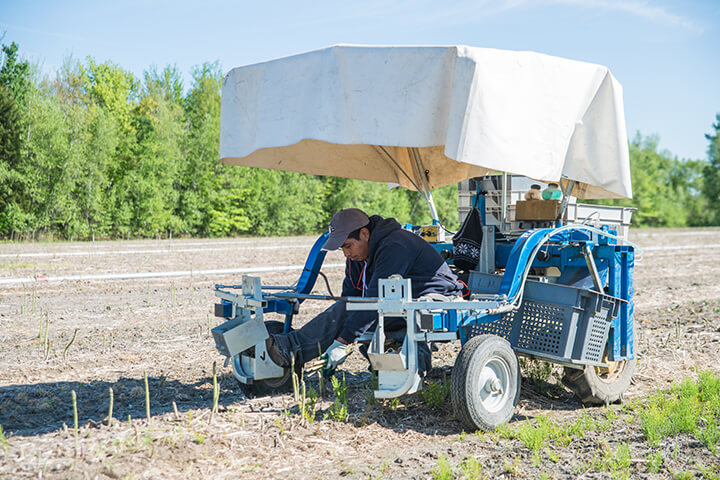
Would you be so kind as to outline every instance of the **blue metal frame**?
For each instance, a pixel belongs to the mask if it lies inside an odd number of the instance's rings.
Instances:
[[[613,347],[608,352],[608,360],[613,361],[634,359],[634,311],[633,298],[634,290],[633,281],[634,259],[634,248],[627,246],[615,246],[613,262],[610,264],[608,284],[609,294],[627,301],[620,308],[619,314],[612,322],[608,343]]]
[[[542,249],[543,255],[533,260],[532,266],[537,268],[556,267],[560,270],[560,276],[553,279],[554,283],[592,290],[595,288],[583,254],[583,246],[588,245],[591,249],[606,294],[625,300],[619,308],[619,314],[612,321],[608,339],[609,348],[607,354],[609,362],[634,359],[633,338],[633,287],[634,249],[629,246],[620,246],[615,239],[582,230],[572,230],[554,236]],[[532,252],[552,229],[535,229],[526,231],[515,243],[498,243],[495,250],[496,266],[505,270],[500,289],[498,293],[511,298],[517,294],[522,284],[522,276]],[[461,342],[464,344],[463,329],[457,329],[465,317],[454,312],[445,312],[434,316],[433,326],[435,330],[446,331],[459,331]],[[451,244],[435,244],[435,249],[452,249]],[[494,321],[498,315],[472,321]],[[613,233],[607,226],[603,226],[602,230]]]
[[[612,321],[608,342],[611,347],[607,353],[609,361],[620,361],[634,358],[633,343],[633,285],[634,251],[632,247],[617,245],[614,239],[579,230],[573,230],[553,236],[542,248],[543,254],[532,260],[532,268],[557,267],[561,276],[554,279],[555,283],[589,289],[594,289],[583,252],[583,245],[589,246],[607,294],[625,300],[618,315]],[[516,296],[522,286],[523,274],[533,251],[553,229],[544,228],[528,230],[514,243],[495,243],[496,267],[505,269],[498,294],[510,299]],[[302,272],[295,287],[290,291],[301,294],[310,294],[314,286],[327,252],[321,250],[330,234],[324,233],[315,242],[307,258]],[[465,342],[464,329],[460,328],[467,314],[453,310],[433,315],[433,331],[459,332],[461,343]],[[304,298],[270,300],[263,312],[274,312],[285,315],[284,331],[289,332],[292,326],[292,320]],[[230,313],[224,301],[216,306],[216,315],[227,317]],[[474,317],[473,322],[491,322],[499,319],[500,315],[486,315],[481,318]],[[439,251],[452,249],[452,244],[432,244]],[[478,195],[483,201],[485,196]]]
[[[523,233],[514,245],[509,255],[506,266],[499,293],[507,298],[512,298],[517,295],[522,285],[523,275],[530,256],[535,247],[543,241],[548,233],[553,229],[532,229]]]
[[[295,287],[291,289],[292,292],[302,294],[310,294],[315,284],[327,252],[322,249],[329,236],[329,232],[325,232],[314,243],[307,258],[300,277],[297,282]],[[263,310],[264,313],[272,312],[286,315],[285,316],[283,332],[288,333],[291,329],[293,316],[298,310],[299,305],[305,300],[301,298],[291,300],[285,299],[279,299],[269,300],[267,305]],[[226,317],[231,316],[232,306],[230,302],[223,300],[221,304],[216,304],[215,311],[215,316]],[[221,287],[216,285],[216,289]]]

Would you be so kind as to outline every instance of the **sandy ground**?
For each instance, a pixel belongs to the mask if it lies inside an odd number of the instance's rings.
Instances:
[[[395,401],[372,402],[366,361],[356,352],[342,367],[348,386],[348,420],[338,422],[329,417],[333,393],[317,400],[315,421],[301,417],[292,394],[246,398],[215,349],[209,330],[219,322],[213,315],[213,284],[239,284],[239,273],[202,273],[214,270],[279,267],[302,264],[314,238],[287,238],[105,242],[0,245],[0,421],[0,476],[68,478],[431,478],[442,455],[459,471],[461,462],[474,457],[488,478],[537,478],[544,473],[551,478],[609,478],[607,472],[596,472],[590,465],[606,451],[628,444],[633,452],[632,478],[666,478],[670,472],[698,465],[718,465],[720,459],[689,437],[664,443],[661,450],[668,468],[655,475],[645,473],[644,459],[649,449],[638,426],[628,423],[620,406],[585,407],[568,391],[556,385],[561,369],[555,369],[548,385],[535,383],[527,371],[513,425],[546,415],[558,421],[572,421],[583,414],[599,418],[616,417],[609,429],[577,440],[567,447],[547,451],[537,460],[520,442],[489,434],[465,434],[448,401],[432,408],[416,394]],[[635,319],[642,331],[636,380],[625,395],[631,401],[705,369],[720,371],[720,228],[692,230],[632,230],[630,239],[646,249],[635,270]],[[435,357],[431,380],[438,383],[449,377],[459,347],[445,343]],[[290,285],[298,277],[297,269],[258,273],[266,284]],[[220,389],[218,413],[212,414],[212,368],[217,361]],[[295,324],[300,325],[326,306],[321,302],[306,302]],[[342,267],[324,268],[334,291],[338,293]],[[142,272],[181,272],[160,278],[112,278]],[[76,391],[79,425],[77,440],[73,433],[72,391]],[[113,392],[113,424],[106,425],[111,387]],[[326,266],[343,262],[339,253],[327,255]],[[150,419],[146,420],[145,375],[150,396]],[[319,281],[315,292],[328,293],[324,283]],[[321,389],[314,377],[306,386]]]

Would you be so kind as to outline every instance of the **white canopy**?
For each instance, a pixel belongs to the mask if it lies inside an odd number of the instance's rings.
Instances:
[[[230,70],[224,79],[222,90],[220,156],[223,163],[395,183],[422,191],[498,171],[520,174],[545,182],[576,181],[572,194],[580,198],[615,198],[632,196],[621,86],[606,67],[534,53],[459,46],[378,47],[341,45]]]

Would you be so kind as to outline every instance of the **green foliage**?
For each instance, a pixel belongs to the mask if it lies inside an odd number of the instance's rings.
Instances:
[[[547,384],[550,379],[552,373],[553,367],[551,363],[544,361],[522,357],[519,360],[519,361],[523,376],[528,378],[538,385],[542,385]]]
[[[709,161],[704,167],[702,171],[702,193],[708,204],[707,212],[708,218],[708,224],[715,225],[720,224],[720,114],[716,114],[717,123],[713,124],[714,134],[706,134],[706,138],[711,142],[708,148],[708,155]]]
[[[403,188],[388,189],[387,184],[219,164],[219,149],[222,70],[217,62],[195,66],[187,90],[177,66],[151,67],[139,78],[112,62],[67,59],[53,78],[34,79],[29,64],[20,58],[18,44],[3,45],[0,66],[0,238],[27,239],[59,237],[73,239],[120,237],[274,235],[314,234],[325,229],[332,215],[341,208],[355,207],[405,223],[428,224],[431,220],[424,196]],[[637,226],[686,226],[720,224],[720,114],[712,135],[708,135],[708,160],[680,160],[657,150],[657,139],[637,136],[629,145],[635,199],[603,202],[639,208],[632,221]],[[452,184],[432,192],[441,222],[450,232],[458,229],[457,188]]]
[[[0,447],[2,447],[4,453],[7,454],[8,446],[9,448],[9,443],[5,434],[4,433],[2,425],[0,425]]]
[[[658,473],[663,464],[663,458],[660,452],[649,452],[646,459],[646,469],[648,473]]]
[[[630,162],[633,191],[633,198],[629,200],[601,200],[596,203],[611,205],[617,205],[638,208],[633,215],[633,225],[644,227],[678,227],[703,225],[708,224],[706,207],[707,199],[702,193],[703,180],[702,175],[707,162],[699,160],[679,160],[666,151],[658,152],[658,138],[653,136],[644,138],[638,134],[629,144]]]
[[[615,451],[606,446],[603,452],[602,457],[594,462],[594,467],[597,472],[607,471],[612,479],[626,479],[630,478],[630,468],[632,464],[632,453],[628,444],[620,444]]]
[[[448,460],[446,456],[440,455],[437,462],[437,466],[433,468],[430,472],[434,480],[452,480],[454,477],[453,469]]]
[[[341,382],[334,375],[331,379],[331,382],[335,398],[329,410],[332,419],[336,421],[346,421],[348,417],[347,395],[348,391],[344,373]]]
[[[419,393],[422,402],[432,408],[436,408],[444,404],[450,394],[450,380],[445,378],[441,381],[437,382],[430,380],[427,385]]]
[[[8,91],[9,95],[13,98],[21,110],[24,106],[26,102],[26,98],[32,87],[30,77],[30,69],[28,61],[19,61],[18,56],[19,46],[13,41],[10,46],[3,45],[1,49],[3,53],[0,71],[0,85],[4,86]]]
[[[657,448],[663,439],[683,433],[693,435],[715,454],[720,437],[718,429],[720,421],[720,377],[708,371],[701,373],[697,381],[686,378],[679,384],[674,384],[669,392],[659,392],[649,397],[644,406],[638,413],[641,419],[643,432],[651,447]]]

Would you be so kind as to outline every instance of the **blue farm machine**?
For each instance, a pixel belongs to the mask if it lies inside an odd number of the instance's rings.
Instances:
[[[618,401],[631,383],[636,364],[633,316],[634,247],[626,241],[632,209],[576,203],[578,198],[630,198],[631,190],[621,87],[605,67],[527,52],[513,52],[467,47],[380,47],[336,46],[235,69],[223,79],[220,154],[224,163],[392,183],[421,192],[430,207],[432,225],[405,226],[428,240],[466,283],[469,295],[458,301],[428,301],[412,298],[411,280],[397,276],[379,280],[379,298],[346,297],[347,309],[377,311],[377,326],[357,340],[368,344],[367,355],[378,376],[376,398],[392,398],[418,391],[423,385],[418,366],[418,342],[461,342],[451,377],[451,398],[457,417],[470,429],[492,429],[510,420],[520,395],[519,355],[564,366],[563,382],[588,404]],[[216,285],[216,315],[227,320],[212,331],[219,351],[226,356],[239,383],[250,391],[285,387],[294,373],[271,362],[264,343],[269,334],[290,330],[304,299],[340,299],[311,293],[325,258],[323,233],[311,249],[299,279],[292,287],[264,285],[259,277],[243,276],[241,285]],[[453,263],[456,253],[435,209],[431,189],[450,184],[459,184],[459,216],[479,215],[481,228],[470,241],[475,265],[462,271]],[[385,318],[404,317],[406,326],[400,338],[386,339]],[[549,191],[548,199],[523,199],[539,185]],[[279,314],[282,321],[265,321],[269,313]]]

